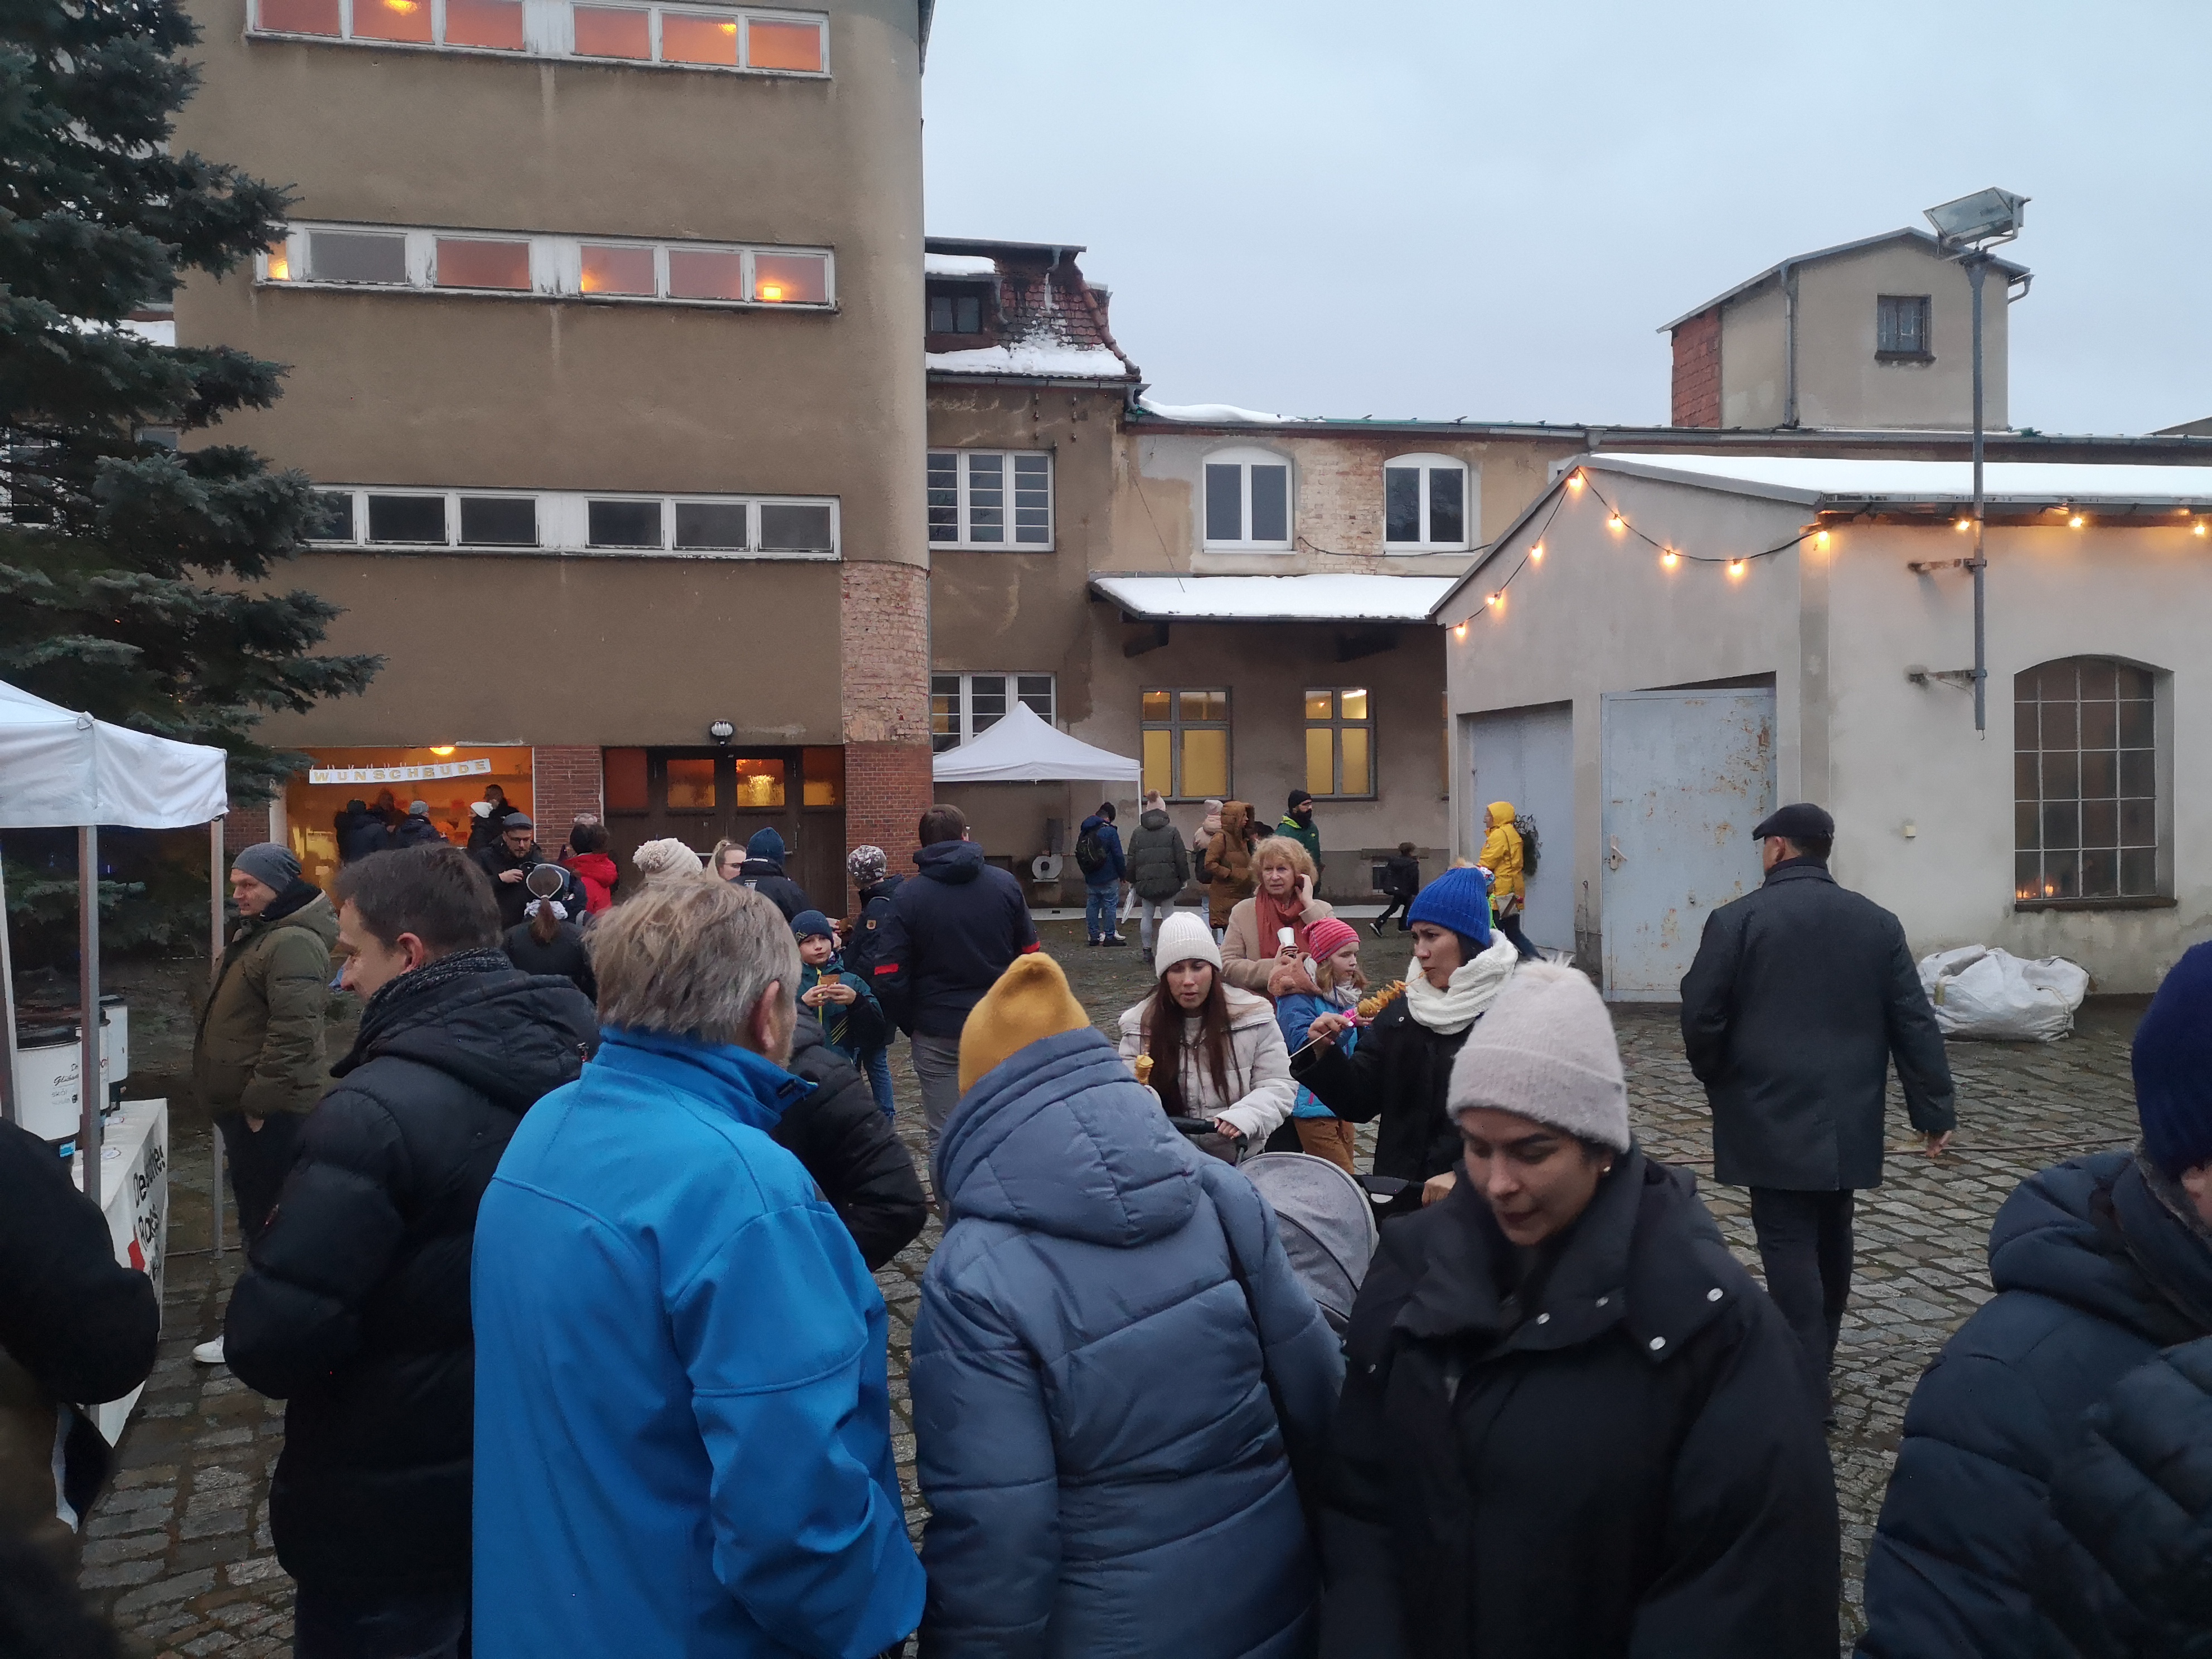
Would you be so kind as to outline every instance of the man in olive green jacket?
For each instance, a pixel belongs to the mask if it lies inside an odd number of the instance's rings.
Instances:
[[[222,1133],[245,1244],[249,1249],[259,1237],[292,1161],[301,1123],[330,1082],[323,1036],[337,918],[320,890],[301,878],[299,862],[289,849],[271,842],[248,847],[235,857],[229,881],[242,921],[227,951],[198,1028],[193,1060],[194,1090]],[[194,1349],[203,1364],[222,1362],[220,1339]]]

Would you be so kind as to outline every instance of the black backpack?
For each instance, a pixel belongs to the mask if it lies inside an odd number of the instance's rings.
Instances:
[[[1522,841],[1522,873],[1524,879],[1534,877],[1537,871],[1540,854],[1538,830],[1533,820],[1525,814],[1516,817],[1514,826]]]
[[[1109,860],[1098,829],[1094,826],[1084,830],[1078,841],[1074,855],[1079,869],[1085,876],[1094,875],[1109,866]]]

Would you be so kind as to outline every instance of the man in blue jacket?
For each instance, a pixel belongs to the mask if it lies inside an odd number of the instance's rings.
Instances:
[[[511,1141],[478,1215],[472,1281],[477,1349],[474,1622],[479,1659],[538,1659],[557,1654],[732,1659],[806,1655],[866,1659],[902,1642],[921,1621],[925,1583],[907,1533],[889,1434],[885,1307],[849,1236],[802,1167],[768,1132],[810,1085],[779,1069],[793,1040],[799,963],[792,933],[769,897],[736,884],[692,879],[654,884],[593,925],[604,1044],[580,1079],[540,1100]]]
[[[1115,806],[1108,800],[1080,823],[1076,859],[1086,885],[1086,926],[1089,945],[1118,946],[1127,943],[1119,933],[1116,915],[1121,886],[1127,876],[1126,855],[1117,831]]]

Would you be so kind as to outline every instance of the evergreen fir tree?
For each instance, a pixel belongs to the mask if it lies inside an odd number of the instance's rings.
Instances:
[[[252,740],[262,715],[364,688],[381,659],[312,655],[337,610],[309,592],[269,587],[275,565],[294,556],[314,506],[306,477],[273,471],[247,447],[179,441],[240,408],[268,408],[278,394],[278,367],[226,347],[164,347],[122,325],[137,309],[167,304],[182,272],[232,272],[277,237],[289,198],[270,185],[172,145],[173,118],[197,88],[198,71],[180,57],[198,32],[176,0],[0,0],[0,678],[57,702],[141,729],[227,750],[234,799],[264,799],[298,763]]]

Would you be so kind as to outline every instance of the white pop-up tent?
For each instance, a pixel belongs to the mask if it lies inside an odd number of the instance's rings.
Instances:
[[[936,783],[1029,782],[1076,781],[1137,782],[1141,776],[1139,762],[1094,746],[1055,729],[1024,703],[1015,702],[1006,715],[974,740],[934,757],[932,774]]]
[[[225,755],[213,747],[185,744],[100,721],[0,683],[0,829],[75,827],[79,830],[80,906],[81,1146],[88,1194],[100,1202],[100,1026],[98,981],[97,827],[103,823],[143,829],[174,829],[211,824],[211,935],[219,952],[222,921],[220,821],[228,810]],[[3,891],[0,891],[0,1108],[15,1121],[15,1028],[11,956],[8,947]]]

